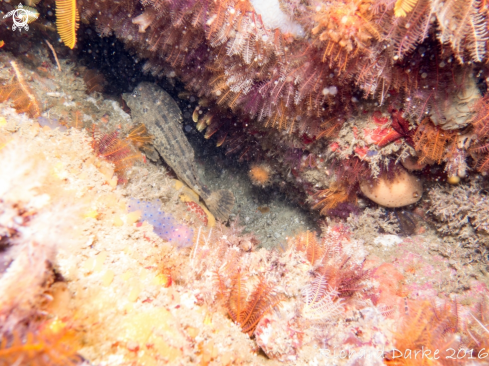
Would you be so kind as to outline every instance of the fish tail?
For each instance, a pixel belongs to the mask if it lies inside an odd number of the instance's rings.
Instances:
[[[232,210],[234,205],[235,200],[234,196],[231,191],[223,190],[218,190],[220,191],[213,192],[207,197],[204,200],[207,206],[213,215],[217,218],[222,221],[227,221]]]

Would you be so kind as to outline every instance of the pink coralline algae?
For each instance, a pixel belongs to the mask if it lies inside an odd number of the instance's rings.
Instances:
[[[179,247],[187,247],[192,246],[193,230],[184,224],[179,224],[173,216],[160,210],[162,203],[159,199],[149,201],[133,199],[130,199],[129,208],[130,211],[141,210],[141,221],[145,221],[152,225],[155,233],[163,239],[176,244]]]

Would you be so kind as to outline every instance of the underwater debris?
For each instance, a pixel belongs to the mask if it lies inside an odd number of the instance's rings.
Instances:
[[[266,206],[259,206],[258,205],[257,210],[263,214],[266,214],[270,212],[271,211],[270,207]]]
[[[56,62],[58,69],[58,71],[61,71],[61,66],[58,59],[57,54],[54,48],[51,43],[47,40],[44,40],[45,42],[48,46],[52,52],[54,58]]]

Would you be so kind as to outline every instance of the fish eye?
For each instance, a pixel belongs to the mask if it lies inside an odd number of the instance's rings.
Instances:
[[[135,99],[136,98],[141,95],[140,94],[138,91],[134,91],[132,95]]]

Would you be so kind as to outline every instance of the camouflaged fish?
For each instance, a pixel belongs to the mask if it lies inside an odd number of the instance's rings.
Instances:
[[[212,192],[200,182],[196,170],[193,150],[182,130],[182,114],[176,102],[161,88],[154,84],[142,82],[135,89],[132,94],[123,94],[123,98],[131,110],[132,119],[134,123],[143,123],[154,138],[153,143],[155,148],[168,165],[172,168],[176,175],[198,194],[203,200],[213,215],[223,221],[227,220],[234,205],[234,195],[229,191],[223,190]]]

